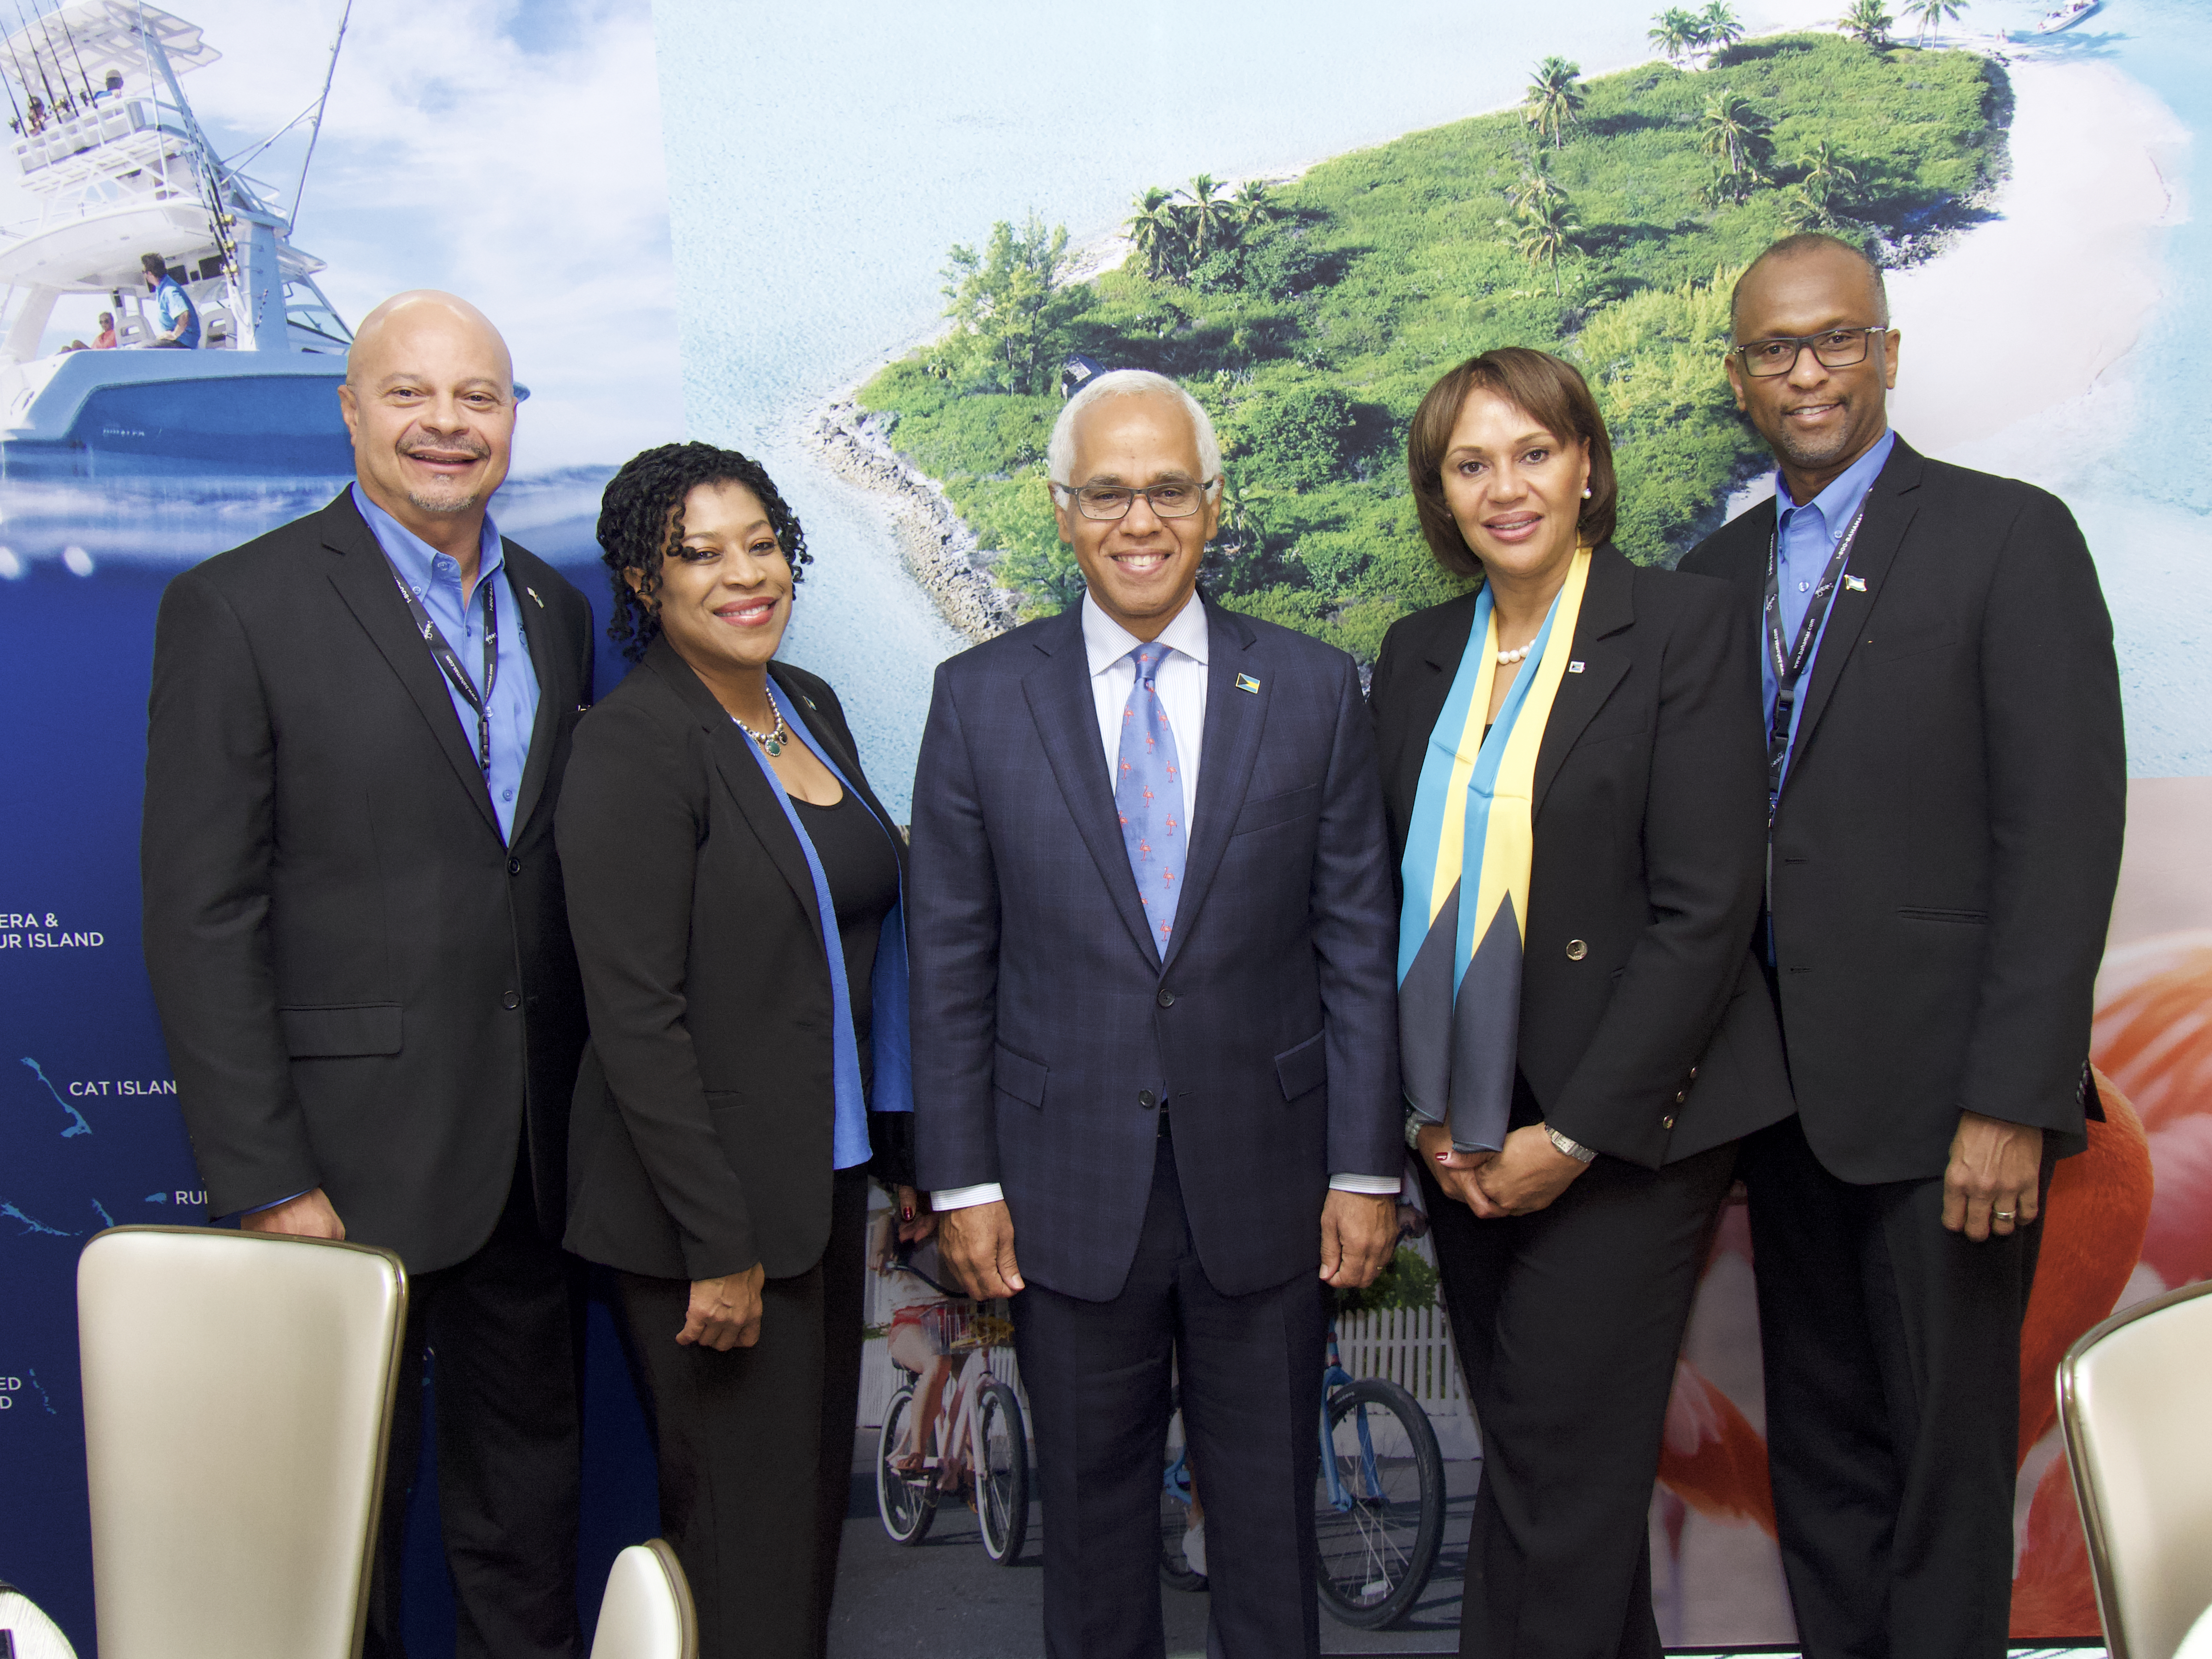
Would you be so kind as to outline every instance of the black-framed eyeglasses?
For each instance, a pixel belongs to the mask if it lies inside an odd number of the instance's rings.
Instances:
[[[1082,517],[1095,520],[1117,520],[1126,517],[1138,496],[1145,497],[1153,514],[1162,519],[1177,519],[1196,515],[1218,478],[1202,482],[1175,481],[1141,489],[1123,486],[1085,485],[1079,488],[1056,483],[1052,487],[1073,497]]]
[[[1887,325],[1833,329],[1803,337],[1776,337],[1748,342],[1732,348],[1748,375],[1770,378],[1792,372],[1802,351],[1809,348],[1823,368],[1838,368],[1856,365],[1867,358],[1870,337],[1887,332]]]

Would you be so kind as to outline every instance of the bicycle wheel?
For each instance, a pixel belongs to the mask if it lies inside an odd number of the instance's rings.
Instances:
[[[975,1492],[976,1513],[984,1548],[991,1561],[1009,1566],[1018,1559],[1026,1532],[1029,1504],[1029,1465],[1024,1419],[1017,1397],[1010,1387],[994,1378],[981,1383],[975,1399]]]
[[[892,1456],[902,1440],[914,1400],[914,1389],[910,1383],[896,1391],[887,1406],[880,1433],[876,1469],[876,1485],[879,1516],[886,1533],[897,1544],[917,1545],[927,1533],[934,1516],[935,1494],[929,1473],[908,1476],[892,1467]]]
[[[1319,1586],[1323,1605],[1339,1622],[1358,1629],[1389,1628],[1405,1617],[1426,1585],[1440,1544],[1444,1504],[1444,1480],[1440,1451],[1425,1414],[1413,1396],[1396,1383],[1370,1377],[1342,1387],[1329,1396],[1324,1409],[1325,1465],[1316,1486],[1316,1524],[1319,1552]]]
[[[1160,1498],[1160,1577],[1164,1586],[1181,1592],[1196,1592],[1207,1589],[1208,1577],[1194,1564],[1189,1542],[1194,1490],[1187,1455],[1178,1456],[1164,1468]]]

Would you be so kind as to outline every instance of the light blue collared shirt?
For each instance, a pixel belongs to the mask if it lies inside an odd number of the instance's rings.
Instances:
[[[1844,532],[1894,447],[1896,434],[1888,432],[1817,495],[1802,507],[1793,502],[1786,479],[1777,471],[1776,506],[1778,524],[1778,578],[1780,622],[1785,644],[1793,646],[1815,589],[1834,551],[1838,538]],[[1771,731],[1778,690],[1778,678],[1762,620],[1759,641],[1765,711]],[[1791,715],[1790,737],[1793,757],[1797,727],[1805,703],[1803,687],[1809,683],[1827,623],[1823,615]]]
[[[418,538],[370,500],[356,482],[351,496],[392,564],[421,602],[478,689],[482,690],[483,598],[487,585],[496,581],[499,632],[496,674],[489,703],[490,766],[487,777],[489,798],[503,837],[512,842],[516,798],[525,769],[540,691],[531,656],[518,590],[505,571],[501,540],[489,514],[483,520],[477,585],[464,605],[459,562]],[[439,670],[471,757],[477,751],[477,712]]]

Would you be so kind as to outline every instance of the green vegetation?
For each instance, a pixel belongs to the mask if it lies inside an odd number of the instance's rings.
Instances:
[[[1905,243],[1940,228],[1988,179],[2007,91],[1997,70],[1973,55],[1808,33],[1717,46],[1696,71],[1657,64],[1591,81],[1539,68],[1528,106],[1431,130],[1321,164],[1292,185],[1226,198],[1210,177],[1135,198],[1129,262],[1085,283],[1066,281],[1064,236],[1037,223],[999,226],[981,252],[957,249],[947,277],[956,326],[945,338],[884,369],[860,394],[915,466],[939,480],[1033,615],[1079,598],[1080,579],[1054,531],[1042,464],[1064,354],[1173,374],[1214,414],[1227,455],[1223,523],[1205,571],[1209,591],[1235,607],[1319,635],[1369,659],[1392,619],[1462,589],[1435,567],[1418,532],[1404,469],[1405,428],[1423,392],[1444,369],[1486,347],[1520,343],[1563,352],[1589,374],[1613,431],[1624,483],[1618,543],[1638,560],[1669,563],[1715,524],[1728,491],[1765,459],[1755,436],[1734,413],[1723,372],[1729,284],[1767,241],[1809,223]]]
[[[1417,1312],[1437,1306],[1439,1272],[1411,1247],[1401,1245],[1375,1280],[1360,1290],[1334,1291],[1334,1310],[1340,1316],[1380,1311],[1401,1310]]]

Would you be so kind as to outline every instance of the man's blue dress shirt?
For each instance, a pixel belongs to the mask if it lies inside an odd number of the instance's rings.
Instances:
[[[539,688],[530,653],[521,604],[527,602],[505,571],[501,540],[489,514],[483,520],[477,585],[465,605],[459,562],[416,536],[375,504],[356,483],[352,498],[395,569],[416,594],[481,691],[485,586],[496,581],[499,634],[496,677],[489,706],[490,765],[487,779],[491,803],[504,838],[512,841],[516,796],[522,779],[539,698]],[[477,752],[477,714],[440,669],[471,757]]]
[[[1887,430],[1879,441],[1814,498],[1801,507],[1793,502],[1786,479],[1777,471],[1776,507],[1778,517],[1778,580],[1780,618],[1785,648],[1793,647],[1811,599],[1840,538],[1895,446],[1895,433]],[[1767,730],[1771,731],[1778,687],[1775,665],[1762,619],[1759,643]],[[1823,615],[1792,711],[1790,736],[1793,757],[1797,726],[1826,623]]]

